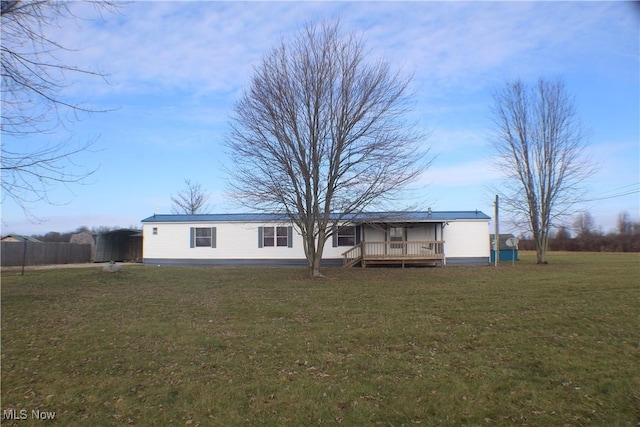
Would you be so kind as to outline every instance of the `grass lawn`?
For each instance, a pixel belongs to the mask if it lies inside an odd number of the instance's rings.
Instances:
[[[533,253],[523,253],[515,266],[384,269],[327,269],[323,280],[310,280],[303,268],[166,268],[131,266],[116,274],[97,268],[2,273],[2,377],[1,388],[3,425],[61,425],[84,426],[133,425],[221,425],[421,425],[636,426],[640,420],[639,313],[640,258],[639,254],[549,253],[549,265],[537,267]]]

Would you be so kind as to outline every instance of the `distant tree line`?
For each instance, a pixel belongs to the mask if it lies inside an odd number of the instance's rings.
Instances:
[[[89,228],[84,226],[78,228],[74,231],[66,232],[60,233],[62,232],[51,231],[44,234],[34,234],[30,236],[44,242],[55,242],[64,243],[69,242],[72,235],[80,233],[85,232],[95,235],[111,231],[117,230],[123,228],[118,226],[115,227],[103,226]],[[134,229],[139,227],[130,226]]]
[[[561,225],[549,238],[549,249],[553,251],[579,251],[612,252],[640,252],[640,221],[632,221],[628,212],[622,212],[618,216],[615,230],[605,233],[601,228],[597,227],[593,218],[589,212],[582,212],[575,217],[571,227]],[[524,235],[519,242],[519,250],[535,250],[535,240]]]

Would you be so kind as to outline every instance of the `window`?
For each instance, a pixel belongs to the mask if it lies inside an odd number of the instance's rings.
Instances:
[[[389,230],[389,240],[392,242],[400,242],[404,241],[404,228],[402,227],[390,227]],[[401,243],[392,243],[390,247],[393,249],[401,249],[403,248],[403,244]]]
[[[259,237],[258,247],[292,247],[292,226],[281,226],[279,227],[259,227],[258,231]]]
[[[263,246],[266,247],[273,247],[274,245],[274,227],[263,227]]]
[[[216,248],[216,227],[191,227],[190,232],[190,248],[199,247],[207,247]]]
[[[342,246],[347,247],[352,247],[359,244],[361,241],[361,226],[341,226],[339,227],[334,225],[332,231],[332,246],[335,247]]]
[[[153,227],[152,232],[153,235],[157,235],[158,233],[158,229],[157,227]]]
[[[355,246],[356,242],[356,226],[345,226],[343,227],[339,227],[337,233],[337,246]]]
[[[288,227],[276,227],[277,231],[277,246],[282,246],[287,247],[288,245]]]
[[[211,247],[211,236],[212,238],[211,228],[195,228],[195,247]]]

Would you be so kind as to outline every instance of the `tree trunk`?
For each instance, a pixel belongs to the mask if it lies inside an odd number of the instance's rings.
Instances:
[[[321,231],[320,230],[317,243],[314,238],[314,245],[317,244],[314,249],[313,257],[309,258],[310,277],[315,278],[320,278],[325,277],[320,271],[320,266],[322,258],[326,236],[325,232]]]
[[[326,232],[320,231],[318,233],[318,237],[314,236],[313,227],[307,224],[304,232],[302,232],[306,259],[310,277],[314,278],[325,277],[320,271],[320,267],[326,236]]]
[[[536,236],[535,235],[536,247],[537,264],[548,264],[546,259],[547,245],[547,239],[545,234]]]
[[[325,277],[320,271],[320,267],[321,257],[316,255],[316,257],[312,260],[310,262],[310,277],[315,278],[320,278]]]

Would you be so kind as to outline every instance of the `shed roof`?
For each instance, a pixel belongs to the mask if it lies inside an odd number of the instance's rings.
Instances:
[[[98,235],[103,235],[101,236],[110,235],[122,235],[137,236],[141,236],[142,234],[140,229],[124,228],[119,228],[121,229],[117,229],[98,233]]]
[[[39,243],[42,241],[33,237],[24,235],[20,235],[12,234],[14,235],[9,235],[2,238],[1,240],[3,241],[24,242],[28,242]]]
[[[463,220],[488,220],[491,218],[480,211],[425,211],[403,212],[369,212],[357,213],[345,216],[344,220],[358,223],[371,222],[437,222]],[[288,217],[283,214],[257,213],[238,213],[234,214],[206,214],[194,215],[156,214],[141,221],[144,223],[190,222],[268,222],[289,221]],[[332,214],[333,219],[337,219],[344,215]]]

